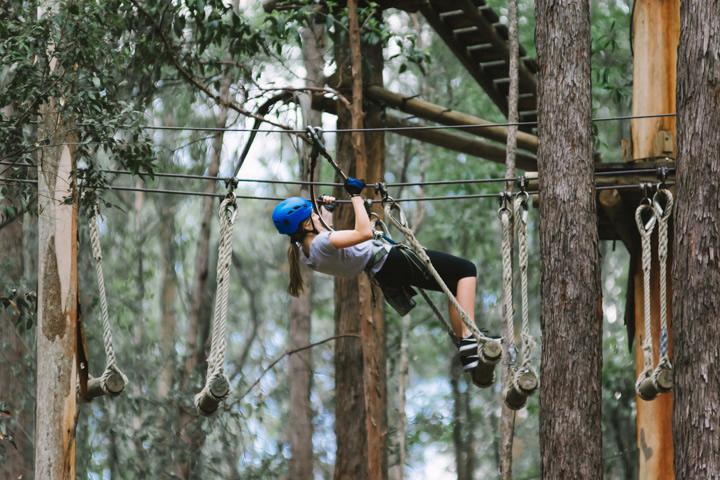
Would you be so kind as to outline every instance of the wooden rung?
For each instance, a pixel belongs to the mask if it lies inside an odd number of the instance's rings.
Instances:
[[[209,391],[204,391],[199,394],[200,396],[197,402],[198,411],[201,415],[208,416],[212,415],[218,408],[223,399],[227,396],[230,390],[230,386],[225,376],[220,376],[213,381],[210,386]]]
[[[472,379],[474,384],[480,388],[486,388],[492,386],[495,380],[495,367],[502,357],[502,347],[499,341],[491,340],[483,343],[481,347],[480,364],[472,371]]]
[[[463,10],[450,10],[452,11],[445,12],[439,15],[441,20],[444,24],[449,30],[454,31],[460,29],[471,27],[475,25],[472,19],[466,15]]]
[[[654,383],[656,390],[660,393],[667,393],[672,390],[674,381],[673,376],[672,370],[662,369]]]
[[[530,371],[524,371],[520,373],[516,383],[519,388],[516,388],[514,384],[504,392],[504,400],[507,407],[513,410],[518,410],[526,405],[527,398],[535,392],[539,385],[538,379],[534,373]]]
[[[117,372],[112,372],[108,378],[106,384],[110,394],[114,396],[120,394],[124,388],[126,384],[125,380],[121,374]],[[106,394],[102,387],[102,382],[100,377],[89,377],[87,385],[87,391],[85,400],[89,401],[95,398],[102,396]]]
[[[499,22],[499,18],[497,14],[492,8],[485,6],[478,9],[480,10],[480,11],[485,18],[487,20],[492,24],[498,23]]]
[[[654,400],[658,395],[659,393],[652,381],[651,377],[646,377],[648,378],[643,379],[637,387],[636,390],[641,399],[648,401]]]

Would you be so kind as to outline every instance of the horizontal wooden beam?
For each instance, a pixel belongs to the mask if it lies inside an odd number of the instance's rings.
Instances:
[[[380,102],[404,112],[424,119],[448,126],[477,125],[477,128],[463,128],[463,131],[491,140],[503,143],[507,143],[508,128],[500,126],[491,126],[493,123],[483,119],[459,112],[415,98],[398,94],[378,86],[370,86],[366,88],[367,98]],[[536,136],[523,132],[517,132],[517,148],[537,154],[538,140]]]
[[[389,132],[411,138],[454,151],[478,157],[497,163],[504,164],[506,156],[506,148],[489,143],[455,131],[450,131],[439,129],[429,129],[425,130],[417,129],[393,130]],[[384,127],[391,128],[422,127],[427,126],[419,122],[412,122],[401,118],[393,112],[386,112],[384,120]],[[336,114],[336,104],[335,100],[319,95],[313,95],[312,108],[328,113]],[[516,166],[520,169],[531,171],[537,170],[537,164],[536,157],[529,153],[517,152],[516,159]]]
[[[411,138],[454,151],[485,159],[500,164],[504,164],[506,160],[506,148],[488,143],[478,139],[453,131],[431,129],[425,130],[413,129],[415,130],[393,130],[392,133]],[[537,162],[535,156],[529,153],[517,152],[516,157],[516,166],[520,169],[531,171],[537,170]],[[426,125],[399,118],[391,113],[387,113],[385,119],[385,126],[389,128],[416,127],[421,127]]]

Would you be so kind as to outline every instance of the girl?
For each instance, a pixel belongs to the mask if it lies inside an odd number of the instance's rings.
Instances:
[[[442,291],[433,277],[417,262],[412,261],[397,249],[386,245],[380,247],[373,243],[374,234],[372,226],[360,194],[366,184],[361,180],[348,178],[343,186],[350,196],[355,215],[355,224],[352,230],[330,231],[324,227],[317,213],[313,212],[312,202],[299,197],[291,197],[280,203],[273,211],[272,218],[279,233],[289,235],[288,257],[290,268],[289,294],[298,297],[303,293],[303,284],[300,272],[300,260],[316,271],[339,277],[353,277],[365,271],[382,285],[390,285],[407,289],[411,286],[429,290]],[[476,282],[476,269],[474,264],[467,260],[436,251],[426,250],[432,264],[473,323]],[[477,343],[455,307],[449,302],[449,313],[454,332],[461,341],[459,349],[464,370],[471,371],[478,365]],[[322,200],[327,209],[322,214],[326,224],[330,225],[331,217],[329,206],[334,207],[334,197],[323,195]]]

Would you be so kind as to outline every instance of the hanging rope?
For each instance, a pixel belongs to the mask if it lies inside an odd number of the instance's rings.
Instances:
[[[232,249],[232,241],[233,229],[237,211],[234,195],[231,193],[221,204],[219,209],[220,225],[220,238],[218,254],[217,275],[217,289],[210,354],[208,358],[208,366],[205,385],[201,392],[195,396],[194,403],[199,414],[210,415],[215,412],[219,405],[230,393],[229,381],[224,372],[224,368],[226,348],[226,323]]]
[[[644,359],[644,367],[636,382],[636,391],[643,400],[653,400],[658,394],[650,378],[653,371],[653,351],[652,342],[651,319],[650,277],[651,273],[651,237],[657,218],[653,206],[648,203],[641,203],[636,210],[635,217],[641,240],[644,299],[644,339],[642,347]],[[646,222],[642,216],[648,212],[650,216]]]
[[[502,241],[501,245],[502,267],[503,302],[504,308],[508,347],[509,365],[514,372],[517,356],[517,349],[515,343],[515,337],[513,315],[514,317],[512,282],[513,278],[512,271],[512,253],[511,232],[512,212],[507,205],[509,193],[501,193],[502,202],[501,207],[498,212],[502,225]]]
[[[528,194],[523,189],[517,195],[513,205],[514,211],[510,210],[507,205],[509,197],[507,193],[503,194],[501,208],[497,211],[502,223],[503,237],[502,241],[503,285],[506,329],[508,337],[509,372],[503,396],[506,406],[511,409],[517,410],[525,406],[528,397],[538,389],[538,377],[531,365],[531,350],[534,345],[529,329],[529,317],[527,283],[528,253],[527,246],[527,234]],[[521,343],[522,365],[517,368],[517,349],[515,342],[513,296],[512,249],[512,223],[516,225],[518,244],[518,262],[520,270],[521,284],[521,306],[522,320]]]
[[[667,304],[667,267],[668,245],[668,221],[672,212],[673,200],[672,192],[665,188],[659,188],[653,198],[653,206],[658,224],[658,252],[660,271],[660,319],[661,323],[660,338],[660,358],[658,364],[651,376],[653,384],[659,392],[666,393],[672,389],[672,366],[669,358],[668,347]],[[665,201],[665,207],[661,206],[663,197]]]
[[[469,317],[433,266],[423,247],[417,240],[408,225],[402,208],[390,197],[384,192],[383,204],[386,218],[389,218],[393,225],[402,232],[416,255],[423,263],[460,315],[461,319],[471,332],[478,342],[478,353],[480,364],[473,370],[473,382],[479,387],[484,388],[494,384],[494,366],[500,361],[502,354],[502,348],[499,342],[483,334]],[[397,211],[397,218],[392,212]]]
[[[113,344],[112,332],[110,326],[106,296],[102,266],[102,254],[97,223],[97,217],[100,213],[95,209],[96,216],[92,217],[89,222],[91,243],[95,262],[98,285],[98,289],[101,312],[101,316],[103,327],[103,337],[106,360],[106,368],[99,380],[102,393],[117,396],[124,388],[128,384],[128,379],[124,373],[117,367],[115,354]]]

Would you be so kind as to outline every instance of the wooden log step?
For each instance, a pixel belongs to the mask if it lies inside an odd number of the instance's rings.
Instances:
[[[493,79],[493,81],[495,88],[501,95],[506,96],[509,94],[509,87],[510,79],[506,77],[507,78],[499,78]],[[532,92],[526,89],[522,82],[519,86],[519,94],[533,94],[536,92]]]
[[[491,43],[480,43],[472,45],[466,47],[466,50],[472,61],[478,64],[482,64],[488,62],[503,60],[506,60],[502,53],[497,50]]]
[[[471,27],[475,25],[472,19],[462,10],[450,10],[452,11],[445,12],[439,15],[440,19],[447,28],[453,31],[459,29]]]

